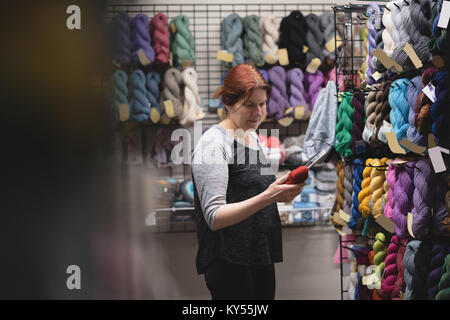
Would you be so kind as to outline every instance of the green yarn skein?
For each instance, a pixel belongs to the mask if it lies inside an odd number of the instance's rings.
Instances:
[[[191,32],[189,29],[189,18],[185,15],[179,15],[171,20],[170,24],[174,23],[175,29],[175,33],[171,35],[171,42],[170,46],[173,57],[173,65],[177,66],[181,65],[184,61],[190,60],[193,65],[195,61],[195,42]]]
[[[258,67],[264,65],[264,57],[262,51],[262,43],[260,38],[259,25],[259,17],[255,15],[246,16],[243,20],[244,32],[244,55],[246,59],[249,59],[255,62]]]
[[[353,155],[351,148],[351,140],[353,127],[353,123],[352,119],[353,117],[354,109],[351,104],[353,98],[353,94],[349,92],[345,92],[342,98],[342,101],[339,107],[338,112],[338,121],[336,127],[336,135],[337,143],[335,148],[339,153],[345,157],[348,157]]]
[[[443,268],[442,266],[441,278],[439,282],[438,287],[439,290],[435,298],[437,300],[450,300],[450,254],[446,254],[448,255],[445,258]]]
[[[384,270],[384,262],[387,255],[387,250],[385,242],[385,235],[382,233],[377,233],[375,238],[376,240],[373,246],[374,254],[375,252],[374,259],[374,264],[378,266],[380,270],[382,274]]]

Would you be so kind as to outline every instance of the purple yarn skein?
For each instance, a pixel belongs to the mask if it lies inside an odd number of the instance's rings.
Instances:
[[[142,49],[149,60],[152,62],[155,60],[155,54],[154,50],[151,45],[151,39],[149,31],[149,22],[148,17],[144,14],[138,14],[132,19],[131,23],[132,37],[131,35],[132,47],[132,60],[135,62],[140,62],[138,55],[138,50]]]
[[[293,68],[287,72],[287,81],[289,88],[289,102],[290,106],[303,106],[307,107],[307,103],[303,95],[304,91],[303,81],[304,75],[300,68]]]
[[[113,18],[111,23],[112,31],[112,40],[114,55],[113,59],[121,65],[128,64],[130,63],[131,53],[131,43],[130,39],[131,35],[130,23],[130,19],[126,12],[120,12]]]
[[[428,276],[427,282],[428,292],[428,300],[434,300],[436,295],[438,291],[438,286],[441,276],[441,270],[444,263],[444,259],[447,254],[449,249],[440,244],[437,243],[433,245],[431,258],[430,265],[430,272]]]
[[[313,110],[315,102],[320,91],[321,90],[324,79],[324,77],[323,73],[319,70],[317,70],[314,74],[307,72],[304,80],[304,84],[306,89],[304,95],[304,96],[309,104],[309,109],[310,113]]]
[[[279,66],[275,66],[268,70],[269,80],[272,85],[272,91],[267,103],[267,118],[274,118],[278,121],[285,116],[285,111],[289,108],[289,104],[286,89],[286,73],[283,67]]]
[[[407,215],[412,209],[412,202],[414,187],[413,181],[414,169],[413,167],[414,163],[408,162],[407,164],[396,168],[395,171],[395,175],[396,181],[394,191],[395,200],[394,211],[395,233],[401,238],[408,238],[409,234],[407,228]]]

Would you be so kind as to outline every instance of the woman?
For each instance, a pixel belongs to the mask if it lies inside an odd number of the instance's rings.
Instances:
[[[252,65],[240,64],[229,71],[222,86],[216,92],[216,98],[220,97],[226,109],[226,118],[218,124],[214,125],[204,133],[194,149],[192,171],[194,185],[195,215],[199,245],[196,262],[197,274],[204,274],[206,284],[211,293],[213,299],[275,299],[275,276],[274,263],[282,261],[282,247],[281,224],[276,202],[291,202],[302,190],[304,185],[286,185],[287,175],[277,180],[259,144],[256,131],[266,110],[266,102],[271,89],[260,72]]]

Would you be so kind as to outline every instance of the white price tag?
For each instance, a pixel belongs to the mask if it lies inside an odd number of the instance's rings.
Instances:
[[[435,88],[431,82],[427,84],[422,90],[433,103],[434,103],[436,99],[435,92]]]
[[[440,16],[437,26],[437,27],[446,29],[448,25],[448,23],[450,16],[450,1],[443,1],[441,9]]]

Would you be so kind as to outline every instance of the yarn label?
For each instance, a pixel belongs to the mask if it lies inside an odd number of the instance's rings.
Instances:
[[[384,142],[382,143],[387,143],[386,137],[385,136],[385,132],[389,132],[392,131],[392,125],[388,122],[384,120],[383,119],[383,124],[379,131],[377,136],[378,140]]]
[[[303,53],[306,53],[309,49],[305,44],[303,47]]]
[[[448,23],[450,16],[450,1],[443,1],[441,9],[440,16],[438,22],[437,27],[446,29],[448,25]]]
[[[169,25],[169,29],[172,34],[174,34],[176,32],[176,28],[174,23],[172,23]]]
[[[411,151],[418,154],[423,155],[426,150],[426,147],[422,146],[420,146],[414,143],[406,138],[403,138],[400,142],[401,145]]]
[[[380,214],[375,220],[379,225],[387,231],[391,233],[395,233],[395,226],[393,221],[388,218],[383,214]]]
[[[339,213],[339,217],[347,223],[349,222],[351,218],[350,215],[345,212],[341,209],[340,209]]]
[[[119,120],[123,122],[129,120],[130,115],[130,111],[129,106],[127,103],[123,103],[118,105],[119,113]]]
[[[264,60],[265,58],[266,63],[271,64],[275,64],[276,62],[276,60],[274,56],[272,56],[274,55],[270,53],[266,55],[265,54]]]
[[[382,76],[382,74],[377,71],[372,74],[372,78],[376,81],[378,81]]]
[[[146,66],[150,64],[151,63],[150,61],[146,55],[142,48],[140,48],[137,52],[138,57],[140,62],[143,66]]]
[[[119,63],[117,61],[113,60],[112,59],[112,64],[119,68],[121,67]]]
[[[216,59],[221,61],[228,62],[232,62],[234,58],[234,55],[232,53],[228,53],[228,52],[223,50],[219,50],[217,53]]]
[[[173,104],[174,103],[170,100],[165,100],[163,104],[164,104],[165,112],[166,116],[170,118],[174,118],[175,116],[175,112]]]
[[[422,90],[433,103],[434,103],[436,99],[435,92],[435,88],[431,82],[429,82]]]
[[[406,154],[406,151],[400,146],[396,136],[395,132],[385,132],[385,134],[384,134],[387,140],[388,144],[389,147],[392,152],[398,154]]]
[[[403,68],[383,51],[381,48],[378,48],[374,50],[372,54],[377,57],[377,59],[387,68],[385,69],[389,69],[393,67],[399,72],[403,71]]]
[[[314,74],[317,70],[321,63],[320,59],[314,57],[308,65],[306,69],[307,72],[312,73]]]
[[[367,142],[368,143],[370,143],[370,137],[374,134],[376,129],[375,125],[368,123],[366,123],[365,128],[364,128],[362,136],[363,140]]]
[[[346,222],[347,221],[345,221],[341,218],[339,213],[337,212],[335,212],[333,217],[333,221],[338,224],[344,226],[348,226]]]
[[[287,50],[286,48],[283,48],[278,50],[278,56],[280,65],[287,65],[289,64],[289,60]]]
[[[403,49],[403,51],[405,51],[410,58],[416,68],[417,69],[421,68],[423,65],[421,61],[414,50],[412,46],[408,43],[406,43]]]
[[[335,42],[336,40],[334,36],[333,38],[326,43],[325,46],[327,50],[327,51],[331,52],[335,52]]]
[[[415,238],[414,234],[413,233],[412,227],[413,223],[413,217],[412,213],[408,212],[407,217],[407,229],[410,235],[414,238]]]
[[[182,67],[188,67],[192,65],[192,61],[190,60],[183,60],[181,64]]]
[[[442,156],[442,152],[449,154],[449,150],[442,148],[438,146],[436,146],[429,149],[428,150],[429,156],[433,166],[435,173],[445,172],[446,171],[446,167]]]

